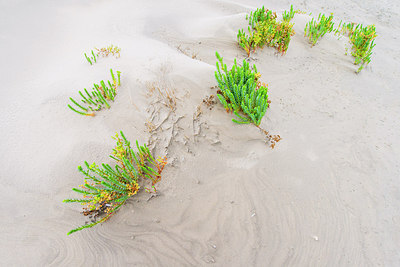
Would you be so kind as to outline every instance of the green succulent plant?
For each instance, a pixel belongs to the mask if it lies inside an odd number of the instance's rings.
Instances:
[[[268,107],[268,90],[267,86],[259,81],[261,75],[258,73],[255,64],[251,70],[249,64],[245,59],[242,66],[238,66],[235,58],[234,64],[231,70],[228,70],[226,64],[223,63],[223,58],[216,52],[217,61],[216,64],[217,69],[215,75],[219,88],[217,95],[218,98],[228,112],[234,113],[237,117],[237,119],[233,119],[233,122],[242,124],[245,123],[253,123],[258,127]]]
[[[70,99],[73,105],[68,104],[68,107],[73,111],[78,114],[86,116],[94,116],[94,111],[98,111],[105,107],[110,108],[109,101],[114,101],[115,97],[117,94],[116,88],[120,85],[120,76],[121,72],[117,70],[117,80],[115,77],[112,68],[110,71],[112,78],[112,82],[108,81],[107,80],[107,84],[102,80],[99,84],[95,84],[90,93],[85,87],[83,92],[79,90],[79,94],[81,97],[81,102],[79,102],[70,97]]]
[[[369,25],[364,27],[362,24],[348,23],[344,23],[340,22],[337,33],[347,34],[352,45],[352,49],[351,54],[355,59],[354,64],[359,66],[358,70],[355,72],[359,73],[364,67],[370,63],[371,59],[372,51],[376,44],[374,42],[377,36],[376,29],[374,25]]]
[[[155,184],[160,181],[162,171],[167,163],[166,158],[154,158],[146,145],[140,146],[136,140],[137,151],[134,150],[122,131],[113,138],[116,140],[116,145],[110,157],[116,162],[115,167],[103,163],[100,167],[96,163],[90,164],[85,161],[85,169],[81,166],[78,167],[79,172],[83,174],[85,183],[78,188],[71,189],[75,192],[80,194],[82,198],[65,199],[63,202],[70,203],[80,203],[84,206],[83,211],[83,215],[95,218],[92,222],[73,229],[68,232],[68,235],[81,230],[92,227],[109,219],[129,198],[138,193],[142,185],[147,181],[153,190],[156,191]],[[146,190],[151,191],[148,187]]]
[[[278,22],[276,13],[262,7],[262,8],[250,13],[250,16],[245,16],[249,21],[249,25],[248,29],[249,35],[246,35],[243,29],[239,29],[237,37],[239,45],[245,50],[248,55],[257,48],[263,48],[265,45],[276,48],[283,55],[287,51],[291,38],[294,35],[293,24],[285,20]],[[291,7],[291,11],[293,11],[293,7]]]
[[[84,55],[86,59],[90,64],[91,65],[93,65],[93,61],[92,63],[93,60],[95,64],[97,61],[96,57],[97,58],[98,57],[94,52],[92,49],[91,52],[92,56],[90,57],[89,58],[85,52]]]
[[[283,16],[283,20],[289,22],[292,20],[296,12],[293,8],[293,6],[292,4],[289,11],[284,11],[282,15]]]
[[[333,31],[333,27],[334,23],[332,22],[333,18],[333,14],[332,14],[328,17],[327,18],[324,14],[320,13],[318,17],[318,20],[314,20],[314,18],[306,24],[304,31],[304,36],[308,38],[313,47],[319,39],[323,37],[326,33],[331,32]]]

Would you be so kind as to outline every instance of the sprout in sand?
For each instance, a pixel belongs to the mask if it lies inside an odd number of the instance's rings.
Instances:
[[[282,15],[283,16],[283,20],[289,22],[292,20],[296,12],[297,12],[299,11],[295,11],[293,8],[293,6],[292,4],[289,11],[284,11]]]
[[[314,18],[312,18],[312,20],[306,24],[304,31],[304,36],[308,38],[310,43],[314,46],[318,40],[318,39],[323,37],[327,32],[332,32],[334,23],[332,22],[333,18],[333,14],[332,14],[328,17],[327,17],[323,14],[319,13],[318,20],[314,20]]]
[[[93,64],[92,61],[93,60],[95,64],[97,62],[97,58],[96,60],[97,55],[92,51],[94,50],[91,50],[92,57],[91,55],[89,58],[85,52],[84,55],[86,59],[90,64],[91,65]]]
[[[116,90],[119,85],[120,87],[120,76],[121,72],[117,70],[117,80],[115,77],[112,68],[110,71],[112,78],[112,82],[107,81],[107,85],[103,80],[99,84],[95,84],[90,93],[85,87],[84,90],[84,94],[81,90],[79,93],[82,98],[80,103],[70,97],[73,106],[67,104],[70,109],[78,114],[88,116],[94,116],[94,111],[98,111],[104,107],[109,108],[111,107],[108,101],[114,101],[117,92]]]

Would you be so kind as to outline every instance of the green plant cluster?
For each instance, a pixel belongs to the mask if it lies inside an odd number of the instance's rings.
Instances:
[[[117,80],[115,77],[112,68],[110,71],[112,78],[112,82],[107,81],[107,85],[103,80],[99,84],[95,84],[90,93],[85,87],[83,94],[80,90],[79,93],[82,98],[81,100],[82,104],[79,103],[70,97],[71,102],[74,104],[74,107],[68,104],[68,107],[73,111],[81,115],[90,116],[94,116],[94,111],[98,111],[104,107],[110,108],[108,101],[113,101],[117,93],[116,90],[118,85],[120,87],[120,76],[121,72],[117,70]]]
[[[333,14],[332,14],[328,17],[327,18],[324,14],[320,13],[318,17],[318,20],[314,20],[314,18],[306,24],[304,31],[304,36],[308,38],[310,43],[314,46],[318,40],[318,39],[323,37],[327,32],[332,32],[334,23],[332,22],[333,18]]]
[[[107,220],[132,196],[138,193],[140,187],[139,183],[143,183],[150,180],[151,186],[155,191],[155,184],[160,181],[162,172],[166,163],[166,158],[162,158],[154,159],[146,145],[140,146],[136,140],[136,153],[132,148],[122,131],[113,138],[116,140],[116,145],[110,157],[116,162],[115,168],[103,163],[100,167],[94,163],[89,165],[89,163],[85,162],[86,170],[81,165],[77,168],[84,176],[84,184],[77,188],[71,189],[83,196],[79,199],[65,199],[64,202],[71,203],[80,203],[85,206],[83,214],[86,216],[90,216],[95,218],[102,217],[101,219],[68,231],[68,235],[81,230],[92,227]]]
[[[226,64],[223,63],[223,59],[216,51],[216,56],[218,60],[216,63],[217,69],[215,73],[215,77],[218,83],[220,89],[217,93],[218,98],[228,112],[234,113],[238,118],[238,120],[233,119],[234,122],[239,123],[253,123],[258,127],[268,107],[268,90],[267,86],[259,81],[260,75],[257,71],[255,64],[254,66],[254,70],[250,70],[249,63],[243,60],[243,66],[238,66],[235,58],[233,68],[228,71]]]
[[[95,64],[97,61],[97,59],[95,59],[99,56],[95,54],[93,50],[91,50],[91,54],[93,55],[88,57],[86,53],[84,53],[84,55],[86,59],[90,64],[91,65],[93,65],[93,61],[92,63],[93,60]]]
[[[344,23],[340,22],[337,32],[349,35],[349,39],[352,44],[352,51],[351,53],[355,60],[354,64],[359,66],[357,73],[361,71],[366,65],[370,63],[371,59],[372,51],[376,44],[374,42],[375,38],[377,37],[375,25],[369,25],[364,27],[362,24],[348,23]]]
[[[294,35],[293,24],[285,20],[278,22],[276,13],[262,7],[253,12],[250,13],[250,16],[245,16],[249,21],[249,25],[248,29],[249,35],[246,35],[243,29],[239,29],[237,37],[239,45],[245,50],[248,56],[257,48],[263,48],[265,45],[276,48],[283,55],[287,51],[291,38]]]
[[[292,4],[289,11],[284,11],[282,15],[283,16],[283,20],[289,22],[292,20],[296,12],[297,12],[299,11],[295,11],[293,8],[293,6]]]

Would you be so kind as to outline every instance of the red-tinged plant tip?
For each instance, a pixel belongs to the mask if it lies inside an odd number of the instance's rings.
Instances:
[[[250,16],[245,16],[249,21],[249,25],[248,29],[249,35],[246,35],[243,29],[239,30],[237,37],[239,45],[245,50],[248,55],[257,48],[263,48],[265,45],[277,49],[282,55],[285,54],[288,48],[291,38],[295,33],[293,29],[293,24],[289,22],[294,15],[293,7],[291,5],[291,10],[288,14],[284,14],[284,21],[278,22],[276,13],[269,10],[265,10],[264,7],[255,11],[250,13]]]
[[[283,15],[282,13],[283,19],[285,21],[290,22],[293,18],[296,13],[297,12],[293,9],[293,5],[292,4],[289,11],[284,11]]]

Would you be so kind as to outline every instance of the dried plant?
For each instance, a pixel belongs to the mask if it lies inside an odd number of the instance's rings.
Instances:
[[[312,20],[306,24],[304,31],[304,36],[308,38],[310,43],[314,46],[318,40],[318,39],[323,37],[327,32],[332,32],[334,23],[332,22],[333,18],[333,14],[332,14],[328,17],[327,18],[324,14],[320,13],[318,17],[318,20],[314,20],[314,18],[312,18]]]
[[[282,139],[280,135],[272,135],[267,131],[263,129],[260,127],[258,127],[265,135],[267,139],[267,144],[268,142],[270,146],[273,150],[274,148],[275,147],[277,142],[278,142]]]
[[[291,38],[294,35],[293,24],[288,21],[284,20],[281,22],[277,21],[277,17],[276,13],[269,10],[265,10],[263,6],[262,8],[250,13],[250,15],[245,18],[249,20],[249,25],[248,29],[249,35],[246,35],[243,29],[239,30],[237,37],[239,45],[245,50],[248,56],[257,48],[263,48],[265,45],[276,48],[282,55],[287,51]]]
[[[372,50],[375,46],[374,40],[377,37],[375,25],[370,25],[365,27],[361,24],[356,25],[355,23],[342,23],[341,21],[337,30],[338,33],[347,34],[352,44],[352,50],[351,54],[355,59],[354,65],[360,65],[356,73],[360,72],[366,65],[370,63],[371,60]]]
[[[110,157],[117,162],[114,168],[104,163],[99,166],[94,163],[89,165],[89,163],[85,162],[86,170],[79,165],[78,169],[84,176],[84,184],[77,188],[71,189],[83,196],[79,199],[65,199],[64,202],[71,203],[81,203],[84,207],[83,215],[95,218],[92,222],[68,231],[68,235],[81,230],[92,227],[107,220],[131,197],[137,194],[146,181],[149,181],[154,191],[156,191],[155,184],[160,181],[162,171],[167,163],[166,158],[162,158],[154,159],[146,145],[140,147],[137,140],[136,142],[137,151],[135,152],[129,143],[122,131],[113,138],[116,140],[116,145]],[[150,191],[149,187],[145,190]]]
[[[217,93],[218,98],[228,112],[232,112],[237,116],[239,120],[233,119],[234,122],[239,123],[248,123],[253,122],[257,127],[261,122],[261,120],[265,113],[268,107],[268,90],[267,86],[259,81],[260,75],[257,71],[255,64],[252,71],[248,63],[243,59],[243,66],[238,66],[235,59],[232,69],[228,71],[226,64],[223,63],[223,59],[216,51],[216,56],[218,60],[216,63],[217,69],[215,73],[215,77],[218,83],[220,89]]]
[[[156,131],[156,125],[154,125],[154,123],[148,120],[147,120],[145,124],[145,126],[146,126],[149,133],[152,133],[155,129]]]
[[[152,83],[147,83],[148,93],[149,96],[154,96],[155,94],[158,98],[158,100],[172,111],[175,111],[177,103],[177,98],[175,95],[175,90],[165,87],[167,86],[163,86],[159,83],[154,82]]]
[[[196,111],[193,115],[193,120],[197,120],[203,112],[201,106],[202,103],[201,103],[197,106]]]
[[[95,48],[95,49],[97,52],[97,56],[108,57],[106,56],[112,55],[119,59],[120,55],[121,48],[117,47],[119,46],[109,45],[110,46],[99,48],[101,49]]]
[[[95,116],[94,111],[98,111],[105,107],[110,108],[108,101],[113,101],[117,93],[116,89],[120,84],[120,76],[121,72],[117,70],[117,80],[115,77],[112,68],[110,71],[112,78],[112,82],[107,81],[107,85],[103,80],[99,84],[95,84],[90,93],[85,87],[83,92],[79,91],[79,93],[82,98],[80,103],[69,97],[74,107],[68,104],[68,106],[70,109],[78,114],[88,116]]]

